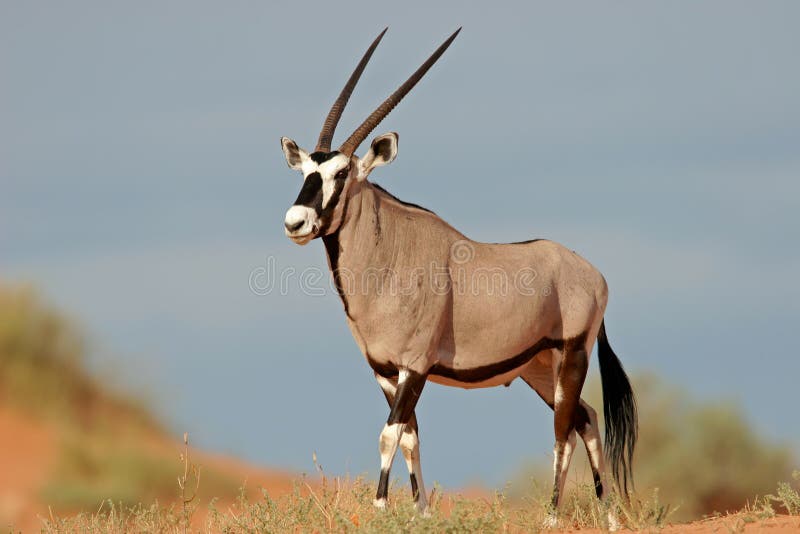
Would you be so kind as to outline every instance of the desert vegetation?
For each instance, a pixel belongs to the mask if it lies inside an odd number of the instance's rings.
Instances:
[[[482,490],[465,495],[434,488],[430,516],[416,516],[407,488],[396,487],[388,511],[376,511],[371,504],[375,486],[361,477],[330,477],[316,465],[309,475],[296,475],[294,482],[271,487],[266,477],[245,484],[246,472],[212,461],[165,428],[148,405],[127,392],[110,377],[100,377],[86,369],[90,346],[77,323],[48,304],[30,287],[0,285],[0,409],[46,429],[52,443],[50,459],[34,460],[47,465],[46,476],[25,496],[37,505],[24,509],[29,517],[22,518],[0,486],[0,522],[11,529],[62,532],[539,532],[547,526],[550,466],[533,465],[520,469],[521,475],[501,491]],[[583,451],[576,454],[568,496],[560,513],[559,528],[606,530],[608,511],[612,511],[627,529],[669,530],[671,524],[695,520],[717,521],[714,528],[736,532],[758,524],[800,529],[800,477],[790,447],[759,437],[734,401],[696,399],[651,375],[633,377],[639,396],[641,428],[636,460],[637,491],[629,500],[614,496],[604,505],[594,498]],[[2,435],[4,462],[21,461],[12,435]],[[589,383],[586,395],[597,404],[598,386]]]
[[[499,492],[486,497],[434,496],[430,515],[420,516],[416,514],[410,497],[403,495],[393,499],[387,510],[377,510],[371,505],[375,486],[361,481],[323,478],[313,484],[299,480],[293,492],[276,497],[265,491],[255,500],[242,493],[235,503],[222,508],[212,501],[202,519],[197,519],[199,504],[161,506],[157,503],[126,507],[107,500],[94,512],[64,517],[43,518],[43,530],[50,532],[183,532],[188,531],[237,533],[282,532],[535,532],[555,530],[547,522],[549,510],[547,498],[509,499]],[[786,482],[778,485],[776,492],[757,498],[738,511],[710,516],[710,531],[744,532],[748,526],[774,528],[774,532],[791,532],[800,527],[800,495],[796,486],[800,481],[800,472],[794,472],[795,487]],[[658,492],[654,491],[646,498],[634,498],[629,501],[613,498],[609,505],[626,529],[652,532],[663,531],[681,532],[684,524],[670,525],[670,508],[659,501]],[[572,489],[560,516],[560,529],[608,531],[607,508],[594,499],[592,486],[585,485]]]

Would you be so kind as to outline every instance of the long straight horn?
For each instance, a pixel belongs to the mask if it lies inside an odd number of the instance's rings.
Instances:
[[[316,151],[320,151],[329,152],[334,132],[343,111],[363,71],[379,43],[388,29],[388,27],[381,32],[368,49],[351,75],[336,101],[334,103],[325,121],[316,146]]]
[[[364,140],[420,80],[434,63],[439,59],[461,30],[460,27],[430,56],[426,62],[413,73],[409,79],[405,82],[376,109],[355,131],[341,146],[339,151],[350,157]]]

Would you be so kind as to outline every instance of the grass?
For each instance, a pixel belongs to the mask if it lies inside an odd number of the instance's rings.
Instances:
[[[43,520],[43,531],[53,533],[80,532],[92,533],[199,532],[234,534],[295,532],[300,533],[342,532],[377,533],[543,532],[549,530],[547,500],[544,496],[522,500],[508,500],[500,492],[489,498],[468,499],[458,496],[443,495],[434,489],[430,514],[424,517],[416,513],[406,488],[393,487],[393,498],[386,510],[377,510],[371,505],[375,487],[361,479],[330,479],[321,474],[320,479],[310,482],[305,479],[298,481],[292,493],[276,497],[263,490],[260,498],[250,499],[243,489],[233,504],[224,507],[214,500],[207,504],[206,514],[197,513],[201,507],[190,499],[171,505],[154,504],[129,506],[107,500],[94,512],[68,517],[50,517]],[[730,532],[742,532],[746,525],[773,517],[778,513],[800,514],[800,494],[792,484],[785,482],[778,485],[777,493],[758,498],[738,512],[722,516],[718,514],[707,519]],[[558,528],[607,530],[607,508],[594,498],[592,486],[584,485],[567,494],[559,518]],[[622,502],[618,497],[610,500],[623,528],[656,533],[666,525],[670,510],[659,501],[655,492],[645,498]],[[794,472],[795,483],[800,482],[800,472]]]
[[[197,471],[188,460],[188,447],[183,457],[183,476],[177,481],[181,499],[175,504],[132,505],[108,499],[94,512],[65,517],[52,516],[43,520],[43,531],[56,533],[67,532],[113,533],[132,532],[182,532],[193,531],[223,533],[300,532],[398,532],[442,533],[473,532],[539,532],[549,529],[549,499],[545,494],[520,500],[509,500],[501,492],[486,498],[466,498],[455,495],[444,495],[436,488],[432,494],[430,513],[423,516],[416,512],[407,488],[393,487],[389,506],[383,511],[371,506],[376,486],[361,479],[328,478],[319,467],[318,478],[298,480],[291,493],[274,497],[263,489],[259,498],[251,498],[242,488],[233,504],[223,505],[218,500],[211,500],[204,511],[194,499],[192,479],[198,484]],[[625,502],[614,497],[605,505],[596,499],[592,485],[583,485],[566,494],[564,504],[559,514],[559,527],[608,529],[607,519],[610,506],[623,525],[636,529],[657,530],[663,527],[669,515],[669,508],[661,504],[656,493],[645,499]]]
[[[768,494],[767,499],[779,505],[790,515],[800,515],[800,493],[792,487],[791,483],[785,482],[778,483],[777,495]],[[793,471],[793,478],[796,484],[800,487],[800,471]]]

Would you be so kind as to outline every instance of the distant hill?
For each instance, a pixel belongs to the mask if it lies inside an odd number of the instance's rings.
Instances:
[[[184,472],[180,459],[183,444],[179,434],[171,435],[146,403],[87,370],[88,345],[85,335],[69,316],[46,303],[32,287],[0,284],[0,526],[13,525],[25,531],[42,526],[36,515],[96,510],[105,499],[128,505],[159,499],[162,503],[173,501],[180,495],[177,480]],[[265,486],[272,494],[291,491],[293,475],[255,467],[233,459],[202,453],[193,454],[193,462],[201,467],[197,502],[207,504],[213,496],[232,502],[246,480],[249,493]]]

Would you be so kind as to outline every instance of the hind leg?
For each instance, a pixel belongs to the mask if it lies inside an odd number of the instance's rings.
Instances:
[[[592,471],[594,486],[597,497],[602,500],[604,497],[604,484],[603,480],[604,468],[604,462],[602,446],[596,412],[590,405],[581,399],[576,420],[576,429],[584,442]]]
[[[554,463],[555,467],[552,503],[553,507],[557,508],[563,489],[572,454],[574,450],[576,423],[576,418],[580,404],[580,395],[588,368],[588,356],[585,350],[564,350],[560,359],[553,367],[555,387],[554,398],[554,427],[555,439],[554,454],[555,458]]]
[[[583,351],[570,352],[565,355],[555,349],[538,354],[520,376],[554,411],[554,428],[556,440],[554,448],[554,472],[552,502],[553,510],[557,508],[563,489],[572,455],[575,447],[577,429],[585,442],[588,438],[592,444],[591,458],[595,450],[600,452],[599,441],[592,440],[591,429],[596,427],[587,426],[589,414],[579,397],[588,364],[588,359]]]
[[[602,441],[600,435],[596,411],[587,403],[580,399],[574,415],[575,429],[570,434],[565,445],[560,462],[554,460],[554,507],[559,497],[563,492],[563,483],[566,479],[570,458],[575,448],[575,431],[580,435],[585,445],[591,468],[597,497],[607,503],[607,494],[604,488],[605,473]],[[554,350],[550,350],[539,354],[523,372],[521,377],[542,399],[551,409],[555,409],[555,385],[557,372],[554,368],[554,363],[558,365],[561,355]],[[609,529],[615,531],[618,527],[618,521],[609,509],[608,515]],[[555,525],[554,515],[549,521]],[[557,487],[556,481],[561,481],[562,485]]]

